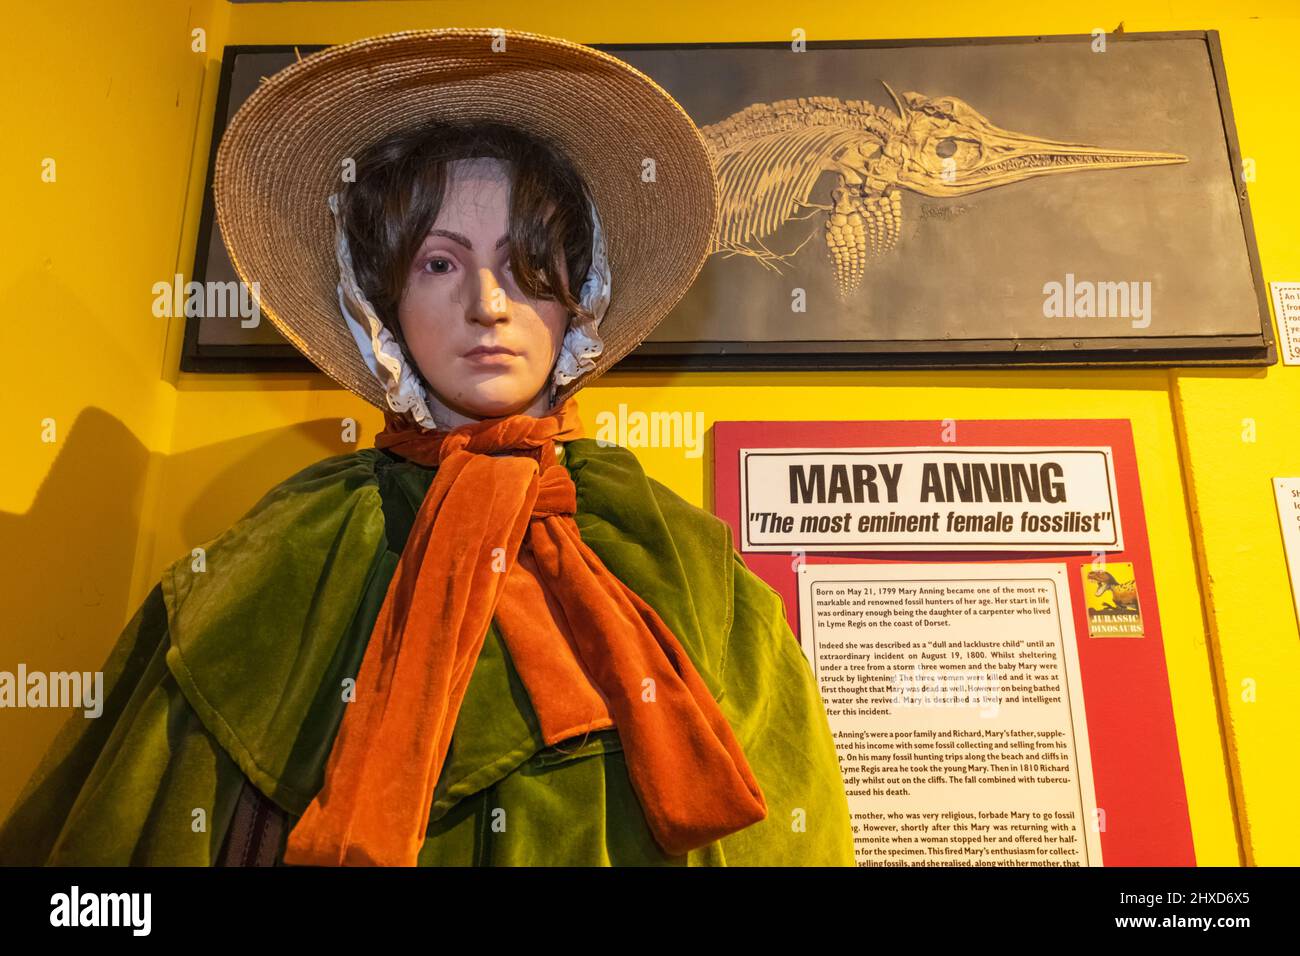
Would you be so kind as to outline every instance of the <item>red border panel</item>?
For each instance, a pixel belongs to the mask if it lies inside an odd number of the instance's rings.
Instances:
[[[1067,564],[1098,804],[1105,812],[1105,829],[1101,835],[1103,857],[1107,866],[1192,866],[1196,863],[1166,666],[1131,425],[1124,419],[1056,420],[962,420],[955,425],[960,440],[948,443],[935,440],[947,423],[936,421],[814,421],[717,422],[714,427],[715,513],[731,526],[734,545],[741,541],[739,518],[739,449],[936,446],[1108,446],[1112,448],[1126,551],[1107,553],[1107,561],[1133,562],[1145,635],[1141,638],[1089,638],[1080,568],[1092,561],[1092,551],[953,551],[808,553],[804,563],[875,563],[1046,562]],[[797,582],[793,553],[743,552],[744,563],[782,595],[792,631],[799,634]]]

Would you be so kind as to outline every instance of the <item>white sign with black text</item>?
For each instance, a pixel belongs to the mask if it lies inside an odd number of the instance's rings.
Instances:
[[[835,739],[849,804],[859,865],[995,865],[1100,866],[1104,812],[1096,806],[1092,764],[1067,570],[1065,564],[802,564],[798,570],[801,643],[814,671]]]
[[[1300,478],[1274,478],[1273,480],[1292,592],[1298,623],[1300,623]]]
[[[1279,350],[1283,363],[1287,365],[1300,365],[1300,283],[1271,282],[1271,286],[1274,310],[1280,338]]]
[[[818,552],[913,550],[1122,551],[1123,538],[1112,448],[1106,447],[937,447],[740,449],[740,497],[742,550],[761,552]]]

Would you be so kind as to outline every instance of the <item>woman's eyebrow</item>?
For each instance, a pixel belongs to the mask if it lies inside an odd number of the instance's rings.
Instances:
[[[473,246],[471,241],[466,237],[456,232],[440,228],[430,229],[429,236],[442,236],[450,239],[460,244],[470,251],[473,251]],[[509,235],[507,234],[500,237],[497,241],[494,248],[500,248],[506,244],[509,240]]]

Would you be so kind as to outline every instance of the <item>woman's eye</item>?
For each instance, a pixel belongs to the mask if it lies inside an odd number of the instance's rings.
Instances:
[[[438,275],[445,275],[449,273],[455,264],[444,256],[436,255],[425,259],[420,266],[420,271],[425,274]],[[501,265],[504,273],[513,277],[514,271],[508,259]],[[535,273],[539,280],[545,281],[545,271],[539,267]]]

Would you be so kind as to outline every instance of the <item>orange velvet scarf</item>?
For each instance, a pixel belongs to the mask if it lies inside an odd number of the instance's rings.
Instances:
[[[469,679],[493,618],[532,703],[547,745],[591,730],[616,727],[625,752],[629,776],[655,839],[667,854],[678,856],[766,818],[766,803],[732,729],[676,637],[649,605],[611,573],[579,536],[575,484],[555,456],[554,442],[584,437],[575,399],[571,398],[541,418],[521,414],[464,425],[447,432],[423,430],[388,413],[375,445],[438,470],[416,517],[367,645],[356,685],[328,759],[324,785],[290,834],[283,862],[310,865],[414,865],[425,838],[433,797]]]

